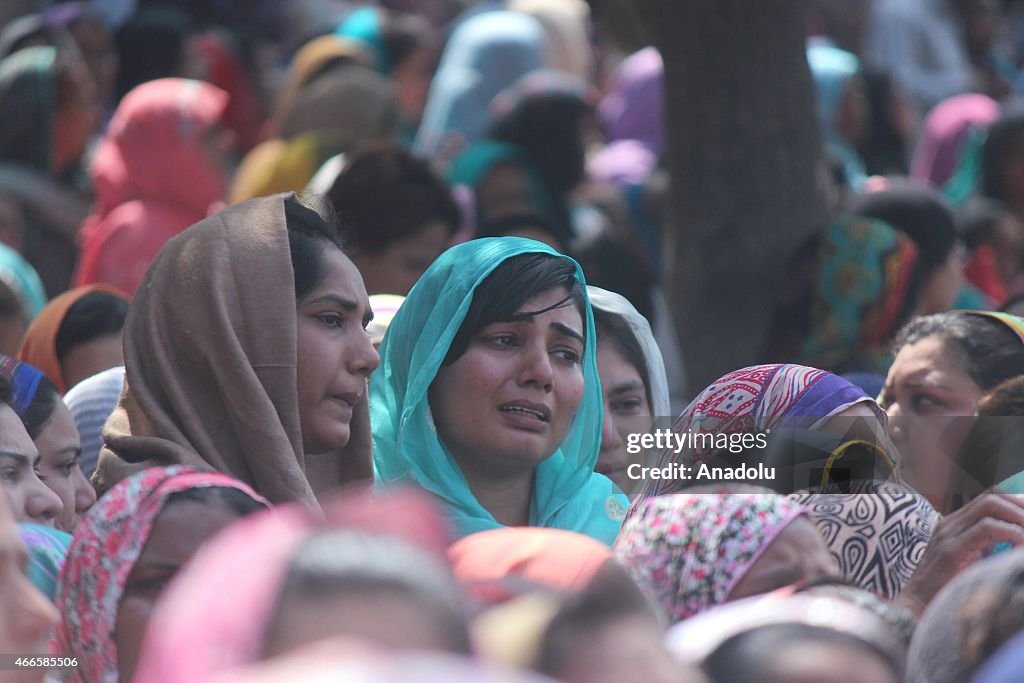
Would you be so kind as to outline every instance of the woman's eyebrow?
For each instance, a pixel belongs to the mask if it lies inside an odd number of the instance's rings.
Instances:
[[[578,340],[581,344],[585,342],[584,337],[579,333],[563,323],[556,322],[551,324],[551,328],[565,336]]]
[[[326,294],[308,302],[309,304],[322,304],[326,303],[335,305],[344,310],[349,311],[353,311],[358,308],[358,304],[356,301],[333,294]]]
[[[617,385],[612,388],[610,393],[613,395],[617,395],[630,392],[644,389],[642,382],[635,380],[630,380]]]

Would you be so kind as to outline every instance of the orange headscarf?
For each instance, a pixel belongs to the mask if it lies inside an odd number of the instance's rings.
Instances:
[[[130,298],[120,290],[106,285],[99,284],[80,287],[68,291],[51,300],[33,321],[27,331],[18,354],[18,359],[43,371],[54,384],[62,395],[67,389],[60,361],[57,354],[56,340],[62,324],[70,308],[85,296],[94,292],[104,292],[128,301]]]
[[[509,527],[470,534],[449,547],[448,556],[457,579],[478,598],[486,602],[502,602],[507,596],[500,585],[504,580],[520,581],[560,591],[576,592],[583,589],[612,556],[610,549],[603,543],[578,533],[558,529],[526,527]]]

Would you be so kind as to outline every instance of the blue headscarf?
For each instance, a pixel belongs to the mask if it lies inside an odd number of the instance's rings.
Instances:
[[[848,141],[842,138],[835,129],[835,121],[842,103],[845,90],[849,81],[860,73],[860,62],[854,54],[826,44],[812,43],[807,49],[807,58],[816,89],[817,111],[819,120],[828,150],[842,162],[848,184],[855,190],[859,190],[866,178],[866,173],[862,162]]]
[[[11,384],[13,392],[13,398],[11,406],[19,417],[23,417],[30,406],[36,394],[44,373],[33,366],[13,358],[0,354],[0,375],[7,379]]]
[[[411,481],[443,499],[459,536],[503,526],[475,498],[462,472],[438,436],[429,413],[428,392],[470,307],[476,289],[503,261],[524,253],[544,253],[571,260],[537,241],[506,237],[474,240],[449,249],[437,259],[415,285],[394,318],[380,348],[381,366],[371,377],[371,410],[376,476],[380,485]],[[629,501],[607,478],[593,471],[598,456],[603,407],[596,362],[596,337],[590,301],[586,301],[586,339],[582,362],[585,392],[567,436],[556,451],[536,467],[530,525],[576,531],[610,544],[617,533]],[[582,270],[574,261],[577,280],[585,286]]]

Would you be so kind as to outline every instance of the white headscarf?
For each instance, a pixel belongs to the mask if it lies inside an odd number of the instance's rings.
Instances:
[[[648,385],[647,389],[651,400],[652,415],[656,417],[672,416],[670,405],[668,384],[664,360],[649,323],[626,298],[616,293],[593,286],[588,286],[588,295],[594,309],[620,317],[625,321],[633,334],[643,354]]]

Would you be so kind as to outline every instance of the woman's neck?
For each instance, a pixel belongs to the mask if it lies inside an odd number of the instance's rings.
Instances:
[[[471,490],[479,503],[503,526],[528,526],[530,519],[530,514],[533,492],[534,472],[533,468],[513,473],[504,473],[500,476],[482,472],[461,462],[456,458]]]

